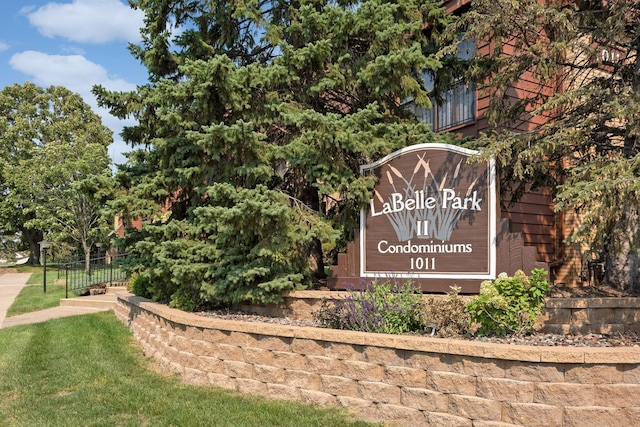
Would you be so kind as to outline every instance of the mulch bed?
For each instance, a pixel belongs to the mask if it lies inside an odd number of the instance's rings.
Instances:
[[[557,286],[552,286],[549,296],[552,298],[593,298],[616,297],[636,297],[640,296],[640,292],[636,291],[627,291],[603,285],[598,286],[581,286],[577,287]]]
[[[538,346],[605,347],[640,347],[640,336],[633,332],[610,334],[551,334],[534,332],[520,336],[458,337],[452,338],[472,341],[504,344]],[[313,320],[296,320],[283,317],[270,317],[229,309],[219,309],[194,313],[204,317],[251,322],[260,322],[293,326],[316,327],[324,327],[319,323]],[[549,296],[553,298],[592,298],[615,297],[639,297],[639,294],[604,286],[584,286],[582,287],[553,287]]]

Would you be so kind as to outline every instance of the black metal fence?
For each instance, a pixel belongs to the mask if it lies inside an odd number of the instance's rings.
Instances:
[[[127,253],[123,253],[115,255],[91,258],[88,265],[85,261],[78,261],[64,264],[66,287],[65,295],[67,299],[70,291],[80,295],[86,293],[91,287],[103,284],[111,286],[115,283],[125,281],[127,278],[126,272],[121,268],[127,257]]]

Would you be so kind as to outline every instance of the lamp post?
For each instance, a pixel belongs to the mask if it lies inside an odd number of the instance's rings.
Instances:
[[[97,257],[96,264],[100,264],[101,263],[100,256],[101,255],[100,251],[101,247],[101,243],[99,242],[98,242],[95,244],[97,248]]]
[[[52,242],[46,241],[45,242],[44,240],[39,242],[40,247],[43,253],[43,290],[45,294],[46,292],[46,265],[47,267],[46,261],[47,251],[51,246]]]

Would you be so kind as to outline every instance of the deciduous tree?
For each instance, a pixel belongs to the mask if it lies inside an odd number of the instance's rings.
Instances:
[[[28,242],[31,250],[30,262],[38,262],[39,256],[38,242],[46,235],[47,239],[70,240],[83,249],[87,259],[99,229],[106,222],[100,213],[104,209],[108,191],[113,188],[107,147],[112,142],[111,131],[101,124],[101,120],[82,99],[79,95],[61,87],[42,88],[30,83],[6,87],[0,94],[0,149],[3,154],[0,170],[0,190],[3,196],[0,202],[1,229],[5,232],[20,232]]]

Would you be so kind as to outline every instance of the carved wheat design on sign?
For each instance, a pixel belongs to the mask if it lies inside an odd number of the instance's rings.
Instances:
[[[464,210],[452,208],[452,205],[446,206],[442,193],[445,188],[454,189],[458,181],[463,160],[458,162],[451,177],[447,171],[440,180],[432,173],[429,159],[425,160],[426,153],[417,156],[418,160],[411,175],[408,179],[396,168],[389,165],[385,175],[394,193],[403,194],[405,200],[420,198],[433,198],[435,202],[433,207],[429,208],[425,206],[421,208],[412,210],[405,209],[395,212],[391,212],[387,216],[400,242],[407,241],[415,236],[420,239],[449,241]],[[479,179],[478,176],[469,186],[464,197],[468,197],[473,191]],[[384,200],[380,194],[374,190],[375,197],[383,204]]]

